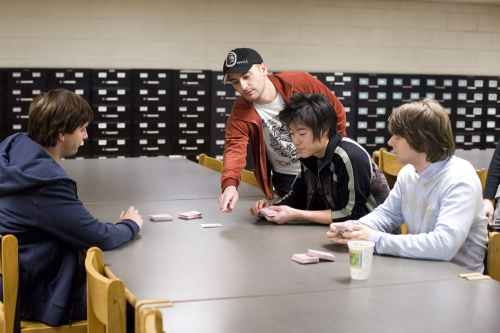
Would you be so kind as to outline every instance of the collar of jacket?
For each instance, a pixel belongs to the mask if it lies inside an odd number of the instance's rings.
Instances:
[[[300,158],[300,163],[314,174],[317,175],[319,170],[323,169],[325,166],[331,163],[333,155],[337,147],[342,140],[344,136],[340,134],[337,134],[330,139],[326,150],[325,155],[322,160],[323,162],[321,168],[318,170],[317,162],[318,158],[314,156],[311,156],[307,158]]]

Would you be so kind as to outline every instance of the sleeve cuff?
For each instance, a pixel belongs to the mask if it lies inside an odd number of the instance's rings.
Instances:
[[[384,233],[377,231],[373,231],[370,235],[368,239],[368,241],[375,243],[374,252],[378,253],[377,248],[377,244],[379,240],[383,237],[385,233]]]
[[[133,220],[129,219],[125,219],[121,221],[116,224],[122,224],[126,225],[130,229],[132,233],[132,237],[129,239],[131,240],[135,238],[139,232],[140,230],[139,226]]]
[[[223,181],[222,184],[221,189],[222,187],[222,192],[229,186],[236,186],[234,187],[238,188],[238,183],[233,179],[227,179]]]

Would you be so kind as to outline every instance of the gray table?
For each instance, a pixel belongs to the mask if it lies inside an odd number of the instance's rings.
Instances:
[[[136,201],[148,201],[186,199],[212,198],[217,199],[221,194],[220,182],[221,174],[215,171],[184,158],[158,157],[156,158],[97,159],[75,160],[62,160],[61,165],[68,175],[77,182],[79,198],[85,203]],[[242,182],[239,187],[239,193],[240,197],[251,196],[264,196],[259,188]]]
[[[251,216],[247,211],[256,198],[241,198],[233,213],[220,213],[214,201],[204,199],[138,203],[137,208],[145,215],[162,212],[177,216],[179,212],[197,210],[203,213],[203,219],[187,220],[176,219],[171,222],[146,222],[138,238],[117,249],[104,253],[105,263],[115,275],[123,279],[127,287],[137,299],[167,298],[172,302],[231,297],[239,297],[376,286],[391,284],[449,279],[458,279],[458,274],[469,271],[448,262],[407,259],[375,255],[371,279],[364,281],[350,280],[348,251],[345,245],[331,244],[326,236],[328,226],[297,222],[285,225],[279,225]],[[308,249],[327,251],[336,254],[337,262],[322,262],[312,265],[302,265],[291,260],[293,253],[306,253]],[[120,209],[117,204],[86,205],[93,215],[100,218],[109,218],[111,210],[115,216]],[[221,223],[223,227],[210,229],[202,228],[199,223]]]
[[[242,195],[233,213],[221,213],[217,206],[219,173],[201,167],[190,161],[166,159],[111,160],[64,161],[69,175],[77,180],[80,196],[91,213],[103,221],[116,221],[120,211],[133,204],[145,218],[145,225],[136,239],[116,249],[104,253],[105,264],[114,274],[122,279],[135,300],[169,299],[175,306],[162,309],[166,332],[206,331],[211,332],[305,332],[322,332],[330,329],[342,332],[395,330],[412,332],[429,331],[465,331],[486,332],[498,327],[495,306],[500,298],[500,284],[494,280],[469,282],[459,279],[458,274],[469,271],[448,262],[417,260],[374,255],[371,279],[364,281],[350,280],[348,249],[344,246],[331,244],[326,237],[327,226],[303,222],[278,225],[251,216],[247,211],[255,201],[262,198],[260,190],[247,184],[248,196]],[[293,253],[305,253],[309,248],[334,253],[338,261],[303,266],[291,260]],[[167,212],[175,217],[173,222],[149,222],[147,215]],[[202,219],[182,220],[177,218],[178,213],[197,209],[204,214]],[[222,223],[222,228],[201,228],[200,223]],[[473,326],[471,318],[478,318],[479,324]],[[94,194],[97,186],[104,187],[100,193]],[[182,187],[187,181],[192,186]],[[214,190],[212,182],[218,183]]]
[[[403,284],[397,284],[366,288],[352,288],[329,291],[271,296],[174,303],[173,307],[161,308],[164,332],[173,333],[203,332],[208,333],[224,333],[285,332],[289,333],[318,332],[380,333],[393,332],[418,333],[426,332],[485,333],[500,331],[500,321],[498,317],[498,305],[500,301],[500,283],[492,280],[476,281],[454,280]]]

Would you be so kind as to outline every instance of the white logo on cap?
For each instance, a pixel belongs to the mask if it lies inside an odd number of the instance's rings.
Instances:
[[[233,52],[229,52],[229,53],[226,59],[226,66],[229,67],[233,67],[236,63],[236,54]]]

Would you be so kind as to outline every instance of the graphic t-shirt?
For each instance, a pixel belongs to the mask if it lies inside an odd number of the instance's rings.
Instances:
[[[263,133],[266,146],[266,151],[267,157],[272,165],[272,169],[280,173],[292,175],[297,175],[300,171],[299,155],[291,140],[287,126],[278,121],[277,116],[283,109],[285,105],[284,100],[278,92],[276,98],[272,103],[261,105],[253,103],[255,109],[262,119]]]

